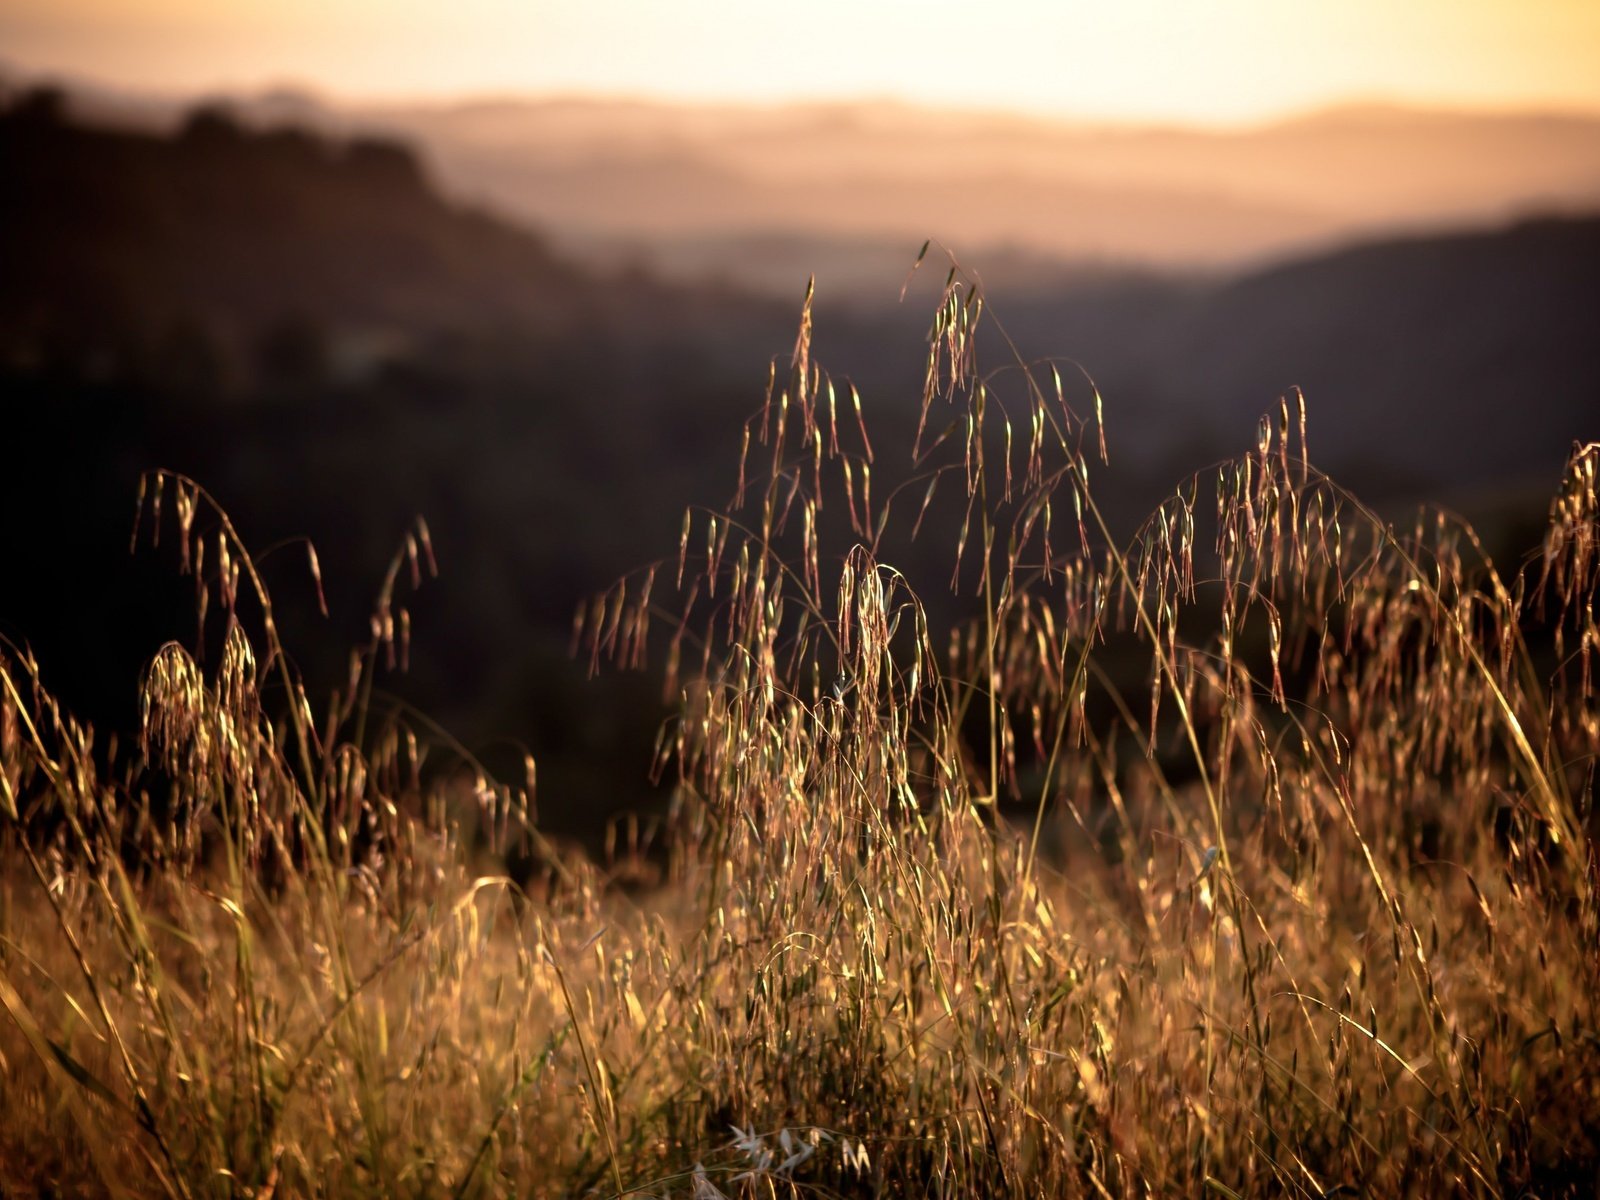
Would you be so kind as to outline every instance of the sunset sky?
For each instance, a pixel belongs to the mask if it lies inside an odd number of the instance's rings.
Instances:
[[[0,56],[14,66],[75,74],[116,84],[175,91],[299,84],[350,98],[577,92],[767,102],[807,98],[894,98],[924,103],[1029,110],[1107,119],[1248,120],[1357,98],[1484,106],[1548,106],[1600,110],[1600,3],[1595,0],[1016,0],[790,0],[78,0],[0,0]]]

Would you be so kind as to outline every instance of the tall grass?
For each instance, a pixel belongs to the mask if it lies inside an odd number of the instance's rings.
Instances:
[[[549,847],[532,820],[531,778],[513,789],[374,710],[373,672],[407,640],[401,585],[432,562],[424,526],[406,540],[340,693],[313,698],[279,637],[268,592],[224,513],[190,480],[156,475],[141,502],[143,536],[176,537],[222,647],[213,668],[174,644],[149,665],[137,746],[104,745],[57,706],[22,649],[0,653],[0,1088],[0,1188],[23,1193],[198,1196],[1474,1195],[1592,1195],[1600,1168],[1600,1050],[1593,852],[1600,445],[1574,450],[1538,556],[1507,570],[1449,513],[1396,529],[1309,465],[1299,398],[1269,414],[1247,454],[1182,484],[1129,540],[1116,541],[1089,482],[1109,465],[1099,397],[1085,378],[1011,357],[979,370],[983,298],[953,269],[934,319],[912,468],[870,441],[860,399],[812,362],[810,296],[793,352],[746,431],[735,500],[727,512],[688,514],[677,558],[616,585],[580,615],[579,636],[597,665],[662,663],[681,714],[663,733],[657,769],[674,783],[661,886],[640,898],[607,883],[614,867]],[[912,581],[892,566],[892,549],[953,513],[951,577]],[[978,616],[944,629],[920,597],[954,582]],[[541,866],[519,886],[492,864],[515,841]]]

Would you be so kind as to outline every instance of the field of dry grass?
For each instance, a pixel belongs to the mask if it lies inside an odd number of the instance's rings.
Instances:
[[[1304,410],[1288,397],[1241,458],[1181,484],[1131,541],[1113,542],[1089,482],[1109,466],[1098,397],[1074,369],[977,359],[983,300],[953,271],[930,332],[923,426],[908,480],[881,482],[907,448],[871,445],[861,403],[811,361],[810,308],[747,433],[734,506],[686,516],[678,554],[596,599],[578,633],[599,668],[659,667],[681,703],[655,765],[674,785],[671,814],[653,830],[620,829],[611,859],[593,862],[545,843],[532,814],[534,771],[513,785],[482,777],[439,740],[378,716],[373,672],[407,648],[404,582],[432,562],[425,527],[406,542],[340,695],[307,695],[249,554],[216,503],[187,479],[152,477],[137,536],[179,539],[221,654],[166,647],[147,669],[138,744],[112,745],[59,709],[20,648],[0,649],[0,1194],[150,1196],[1300,1196],[1592,1196],[1600,1178],[1600,966],[1595,884],[1600,445],[1577,448],[1553,504],[1541,554],[1498,564],[1449,513],[1389,525],[1307,463]],[[952,573],[978,618],[944,630],[883,552],[893,532],[952,511]],[[615,882],[637,859],[660,873],[644,891]],[[499,873],[507,853],[539,864],[522,885]]]

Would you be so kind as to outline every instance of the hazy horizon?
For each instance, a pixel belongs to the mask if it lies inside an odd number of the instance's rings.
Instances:
[[[1600,8],[1575,0],[1550,0],[1532,8],[1493,0],[1422,0],[1400,12],[1374,0],[1314,3],[1283,10],[1263,0],[1227,0],[1203,9],[1155,0],[1132,0],[1113,9],[1007,0],[979,12],[947,3],[852,5],[826,0],[802,22],[775,5],[699,0],[669,10],[622,0],[552,0],[536,7],[499,0],[412,0],[400,5],[351,0],[332,3],[172,0],[10,0],[0,11],[0,41],[19,70],[93,81],[115,89],[179,95],[302,89],[346,105],[453,104],[515,99],[582,97],[697,106],[883,103],[1101,123],[1238,127],[1358,104],[1462,110],[1600,113]]]
[[[774,97],[719,96],[636,89],[586,89],[575,87],[469,87],[458,90],[395,92],[349,90],[318,80],[288,76],[202,85],[170,84],[125,80],[83,69],[37,64],[0,52],[0,85],[11,83],[21,87],[59,87],[70,94],[187,109],[210,103],[281,101],[303,102],[358,114],[419,110],[445,113],[520,106],[536,107],[575,106],[656,109],[680,112],[780,114],[786,112],[897,111],[1079,129],[1090,132],[1158,132],[1241,134],[1335,117],[1360,115],[1490,119],[1530,118],[1600,120],[1600,96],[1592,101],[1531,99],[1498,105],[1479,101],[1416,97],[1397,92],[1350,92],[1238,117],[1130,115],[1112,116],[1071,109],[1046,109],[979,101],[965,102],[884,92],[794,94]]]

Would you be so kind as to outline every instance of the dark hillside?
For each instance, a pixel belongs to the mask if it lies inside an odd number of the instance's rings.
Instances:
[[[1558,478],[1573,439],[1600,438],[1600,340],[1592,332],[1600,304],[1600,218],[1532,220],[1503,230],[1387,241],[1286,264],[1217,285],[1176,285],[1156,279],[1096,285],[1070,293],[1033,294],[997,304],[1000,316],[1029,354],[1057,353],[1071,346],[1108,396],[1108,421],[1135,476],[1153,474],[1158,487],[1181,472],[1236,450],[1258,415],[1296,386],[1309,400],[1313,456],[1375,502],[1444,499],[1469,505],[1519,490],[1542,497]]]
[[[1593,336],[1600,307],[1600,219],[1554,219],[1524,223],[1501,232],[1379,243],[1249,277],[1222,290],[1187,313],[1166,356],[1168,380],[1181,362],[1196,402],[1223,411],[1231,395],[1241,417],[1254,381],[1302,386],[1317,406],[1323,455],[1335,455],[1348,466],[1409,476],[1418,496],[1461,491],[1476,482],[1531,480],[1547,485],[1559,476],[1571,439],[1600,437],[1600,339]]]
[[[335,143],[293,131],[246,132],[215,112],[198,113],[172,138],[80,127],[62,120],[58,102],[36,95],[0,120],[0,393],[8,448],[24,447],[0,480],[0,501],[11,515],[0,529],[0,634],[35,647],[48,677],[81,713],[103,726],[130,727],[139,667],[167,637],[193,638],[192,589],[161,554],[127,554],[137,477],[156,466],[183,470],[213,490],[266,560],[306,670],[328,688],[340,679],[386,565],[418,513],[429,520],[444,577],[412,600],[418,647],[413,676],[393,686],[481,748],[494,738],[527,738],[541,754],[559,827],[564,762],[615,763],[619,779],[585,781],[610,806],[640,797],[642,758],[608,752],[618,729],[652,728],[657,712],[649,684],[615,679],[586,690],[565,651],[576,602],[674,541],[683,504],[723,502],[730,480],[702,467],[736,453],[739,421],[758,400],[769,354],[794,334],[790,307],[660,284],[642,275],[604,281],[566,266],[534,235],[439,200],[406,148],[382,143]],[[317,619],[302,548],[283,541],[310,535],[319,547],[333,619]]]
[[[399,143],[370,139],[335,142],[294,129],[246,130],[220,109],[198,109],[172,138],[67,123],[59,96],[36,92],[0,116],[0,160],[8,184],[0,193],[0,308],[7,359],[37,362],[75,346],[94,357],[98,374],[134,373],[178,339],[208,340],[230,387],[257,383],[263,357],[287,356],[296,330],[315,332],[346,374],[420,344],[500,339],[566,341],[652,306],[652,288],[604,286],[553,255],[536,235],[439,199],[411,151]],[[681,294],[666,309],[669,324],[685,312]]]

